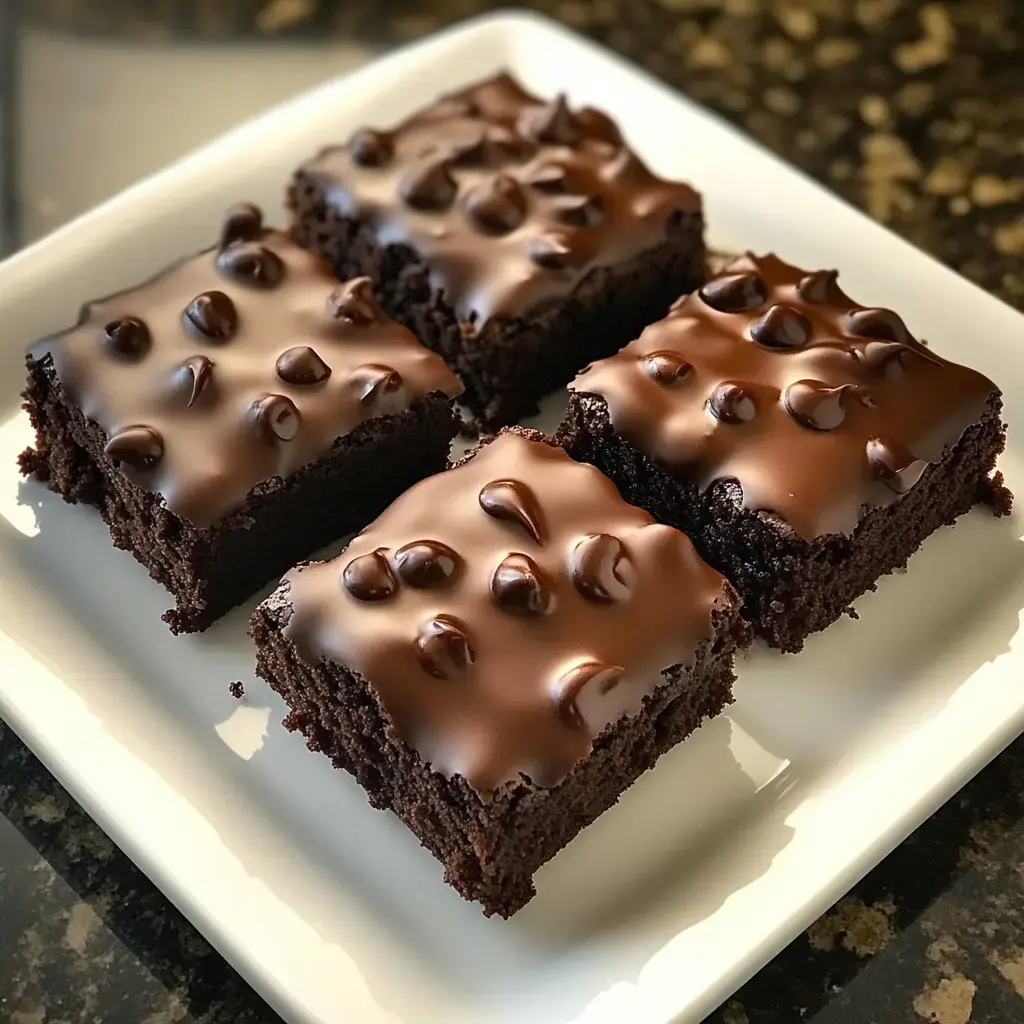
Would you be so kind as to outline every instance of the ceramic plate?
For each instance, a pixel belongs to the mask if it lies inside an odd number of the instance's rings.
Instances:
[[[79,219],[0,266],[0,560],[2,564],[0,711],[68,789],[278,1012],[289,1021],[425,1024],[696,1021],[720,1002],[995,755],[1024,726],[1024,552],[1022,516],[997,520],[979,510],[929,540],[908,567],[857,604],[861,619],[840,621],[794,658],[756,648],[743,663],[735,707],[670,753],[611,810],[538,873],[538,897],[510,922],[488,920],[443,884],[439,866],[394,817],[371,810],[357,786],[281,728],[282,702],[253,678],[245,628],[252,602],[200,637],[173,638],[159,619],[170,599],[129,556],[113,549],[99,517],[19,480],[14,457],[31,439],[19,402],[24,345],[74,319],[79,302],[122,286],[207,243],[225,205],[246,197],[278,212],[288,172],[322,144],[343,139],[359,124],[395,122],[432,95],[508,67],[542,95],[567,88],[572,102],[597,104],[622,120],[635,147],[661,173],[688,179],[704,193],[713,244],[773,251],[800,265],[840,265],[845,289],[865,303],[893,306],[942,353],[971,363],[1002,384],[1012,433],[1003,466],[1010,484],[1024,494],[1024,319],[878,226],[704,111],[629,66],[547,22],[524,15],[500,15],[443,33],[269,112]],[[243,702],[227,693],[235,678],[246,683]]]

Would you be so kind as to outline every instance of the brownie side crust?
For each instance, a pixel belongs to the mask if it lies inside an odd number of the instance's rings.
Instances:
[[[734,652],[749,643],[749,628],[734,610],[713,613],[714,638],[700,645],[693,668],[671,667],[664,672],[664,683],[645,698],[639,714],[618,720],[595,739],[592,752],[552,789],[526,782],[505,788],[486,802],[458,775],[447,779],[398,738],[367,681],[346,667],[325,659],[311,666],[298,653],[293,642],[282,632],[292,612],[284,586],[256,609],[250,630],[257,647],[256,671],[291,705],[284,726],[303,735],[310,750],[328,755],[335,767],[350,772],[366,791],[372,807],[393,811],[444,866],[446,880],[466,899],[479,902],[487,916],[511,917],[536,894],[532,875],[618,799],[659,757],[732,702]]]
[[[161,496],[136,486],[103,451],[109,440],[105,432],[68,399],[54,371],[50,356],[27,360],[29,377],[24,406],[37,433],[36,447],[21,454],[21,471],[44,482],[67,502],[95,505],[108,525],[114,545],[130,552],[174,597],[177,605],[163,616],[174,633],[200,631],[317,548],[364,526],[415,480],[444,468],[456,425],[448,397],[437,392],[415,400],[405,413],[369,420],[336,441],[328,456],[283,479],[276,476],[252,489],[241,510],[202,530],[164,508]]]
[[[650,323],[662,317],[672,302],[701,283],[704,263],[703,222],[700,212],[674,213],[668,221],[664,240],[624,263],[592,269],[564,301],[527,316],[494,316],[480,327],[460,319],[443,294],[431,286],[429,263],[409,245],[378,245],[372,226],[341,214],[327,202],[323,187],[312,174],[299,170],[288,192],[295,241],[326,259],[341,279],[361,274],[371,277],[383,309],[444,358],[465,384],[464,402],[488,428],[494,429],[536,413],[538,399],[566,384],[583,365],[614,353]]]
[[[573,458],[595,465],[615,481],[625,499],[649,512],[655,519],[682,530],[691,538],[703,558],[725,575],[741,594],[744,615],[769,644],[788,652],[800,651],[808,634],[822,630],[840,617],[861,594],[874,589],[878,578],[903,567],[925,538],[941,526],[950,525],[977,503],[986,502],[998,516],[1008,512],[1012,498],[992,471],[1006,440],[999,395],[993,394],[980,421],[969,427],[940,461],[929,465],[913,488],[893,504],[868,510],[852,535],[829,534],[810,541],[797,536],[774,516],[742,508],[740,493],[734,481],[717,481],[703,492],[691,482],[660,467],[613,430],[604,398],[583,391],[573,392],[559,438]]]

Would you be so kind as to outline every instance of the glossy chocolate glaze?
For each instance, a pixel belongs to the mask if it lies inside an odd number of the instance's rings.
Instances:
[[[746,255],[695,293],[678,301],[669,315],[616,355],[586,368],[569,388],[604,398],[614,429],[654,461],[705,488],[717,480],[734,479],[742,487],[744,507],[775,513],[803,538],[853,533],[866,507],[889,505],[916,483],[928,463],[938,461],[982,415],[997,387],[978,372],[944,360],[914,338],[893,311],[858,306],[837,287],[835,270],[807,273],[774,257]]]
[[[693,664],[698,643],[713,636],[712,611],[734,600],[722,577],[699,559],[688,538],[621,500],[613,484],[594,468],[573,462],[559,448],[505,432],[465,463],[415,485],[332,561],[296,568],[286,578],[292,611],[285,633],[312,664],[322,656],[349,667],[367,680],[400,738],[445,776],[462,775],[481,794],[525,776],[540,786],[553,786],[590,752],[594,737],[624,714],[636,713],[667,667]]]

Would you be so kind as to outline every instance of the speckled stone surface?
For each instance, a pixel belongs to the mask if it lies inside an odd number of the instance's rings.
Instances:
[[[532,5],[611,45],[724,115],[904,236],[1019,308],[1024,308],[1024,5],[1013,0],[970,0],[917,4],[885,0],[808,0],[804,3],[737,0],[537,0]],[[711,1017],[712,1024],[1024,1024],[1024,742],[1021,738]],[[179,1021],[250,1024],[278,1019],[62,790],[6,726],[0,723],[0,1021],[4,1024],[168,1024]],[[164,38],[171,34],[301,36],[311,31],[364,32],[386,40],[406,39],[492,6],[479,0],[381,0],[365,18],[354,1],[345,5],[296,0],[238,4],[250,21],[211,0],[153,3],[149,20],[117,22],[124,33]],[[48,16],[115,7],[63,1],[38,5]],[[178,11],[173,27],[155,20],[165,10]]]

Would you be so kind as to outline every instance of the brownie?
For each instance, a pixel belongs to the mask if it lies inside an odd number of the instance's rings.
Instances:
[[[690,535],[703,557],[732,581],[744,600],[744,614],[770,646],[798,652],[809,634],[827,627],[882,576],[901,567],[929,534],[984,501],[998,514],[1008,511],[1011,497],[993,468],[1006,439],[998,387],[979,373],[941,358],[913,335],[891,310],[858,306],[838,288],[836,271],[803,271],[774,257],[746,255],[674,306],[672,312],[616,355],[584,369],[570,388],[570,405],[559,436],[572,456],[595,464],[614,480],[626,499]]]
[[[76,326],[29,348],[25,407],[37,432],[36,447],[23,453],[20,465],[68,501],[96,505],[117,547],[130,551],[174,597],[178,606],[163,616],[174,632],[199,631],[320,546],[363,527],[411,483],[444,467],[457,425],[451,402],[462,387],[440,358],[380,311],[366,277],[339,284],[329,267],[282,232],[265,229],[258,208],[242,203],[227,212],[218,246],[180,261],[145,283],[84,306]]]
[[[329,147],[299,169],[289,192],[296,238],[328,259],[341,277],[365,273],[376,283],[384,308],[445,358],[466,384],[465,402],[488,428],[510,423],[536,412],[538,398],[566,384],[584,363],[614,352],[667,310],[674,298],[700,283],[703,263],[701,200],[689,186],[655,177],[625,143],[615,122],[595,108],[570,109],[563,95],[547,103],[529,94],[509,75],[503,74],[444,97],[391,130],[359,129],[345,145]]]
[[[291,706],[285,724],[357,778],[375,807],[392,809],[445,866],[446,879],[464,898],[479,901],[487,915],[511,916],[534,895],[533,874],[673,746],[731,701],[734,652],[749,641],[749,628],[738,616],[739,598],[725,580],[700,559],[685,536],[623,502],[612,483],[592,467],[574,462],[544,434],[512,427],[483,443],[457,466],[415,485],[332,561],[299,566],[255,612],[250,629],[258,647],[257,671]]]

